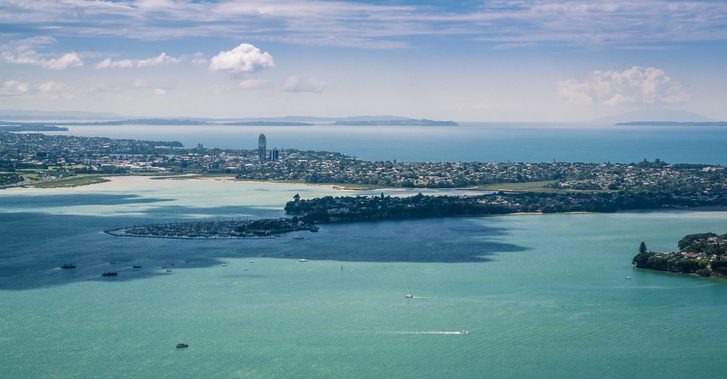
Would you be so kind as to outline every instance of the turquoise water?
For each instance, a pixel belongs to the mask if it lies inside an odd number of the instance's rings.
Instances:
[[[192,126],[71,126],[69,133],[74,135],[163,140],[177,140],[189,147],[201,143],[208,147],[253,149],[257,147],[257,137],[262,132],[266,134],[269,147],[291,148],[342,152],[368,160],[435,161],[489,161],[548,162],[553,160],[587,162],[636,162],[645,159],[653,160],[657,158],[674,163],[698,163],[727,164],[727,128],[679,128],[594,126],[525,124],[466,124],[458,127],[382,126],[341,126],[319,125],[307,127]]]
[[[127,177],[107,183],[72,189],[16,189],[0,192],[0,305],[0,377],[336,377],[686,377],[713,376],[724,369],[727,281],[632,269],[630,261],[642,239],[654,250],[673,249],[677,240],[687,233],[727,230],[727,212],[662,212],[603,214],[533,215],[461,218],[323,226],[318,234],[306,233],[305,239],[231,240],[188,241],[110,237],[100,230],[142,222],[209,217],[267,217],[281,214],[281,205],[298,192],[304,197],[340,192],[323,186],[155,180]],[[79,265],[74,271],[56,268],[69,260]],[[470,336],[435,334],[469,329]],[[119,271],[118,278],[100,278],[100,272]],[[189,343],[189,350],[174,349],[178,342]],[[410,289],[415,299],[403,298]]]

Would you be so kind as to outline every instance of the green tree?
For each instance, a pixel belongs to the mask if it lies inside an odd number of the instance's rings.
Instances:
[[[647,252],[647,248],[645,243],[642,241],[640,244],[639,249],[639,253],[645,253]]]

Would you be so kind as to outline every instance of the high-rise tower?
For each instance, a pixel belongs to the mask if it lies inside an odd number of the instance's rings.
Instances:
[[[258,156],[260,161],[265,161],[266,159],[267,154],[266,149],[266,138],[264,134],[260,134],[258,141]]]

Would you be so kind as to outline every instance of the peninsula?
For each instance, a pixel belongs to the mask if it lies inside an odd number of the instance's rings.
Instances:
[[[260,219],[251,221],[231,220],[218,221],[220,220],[141,225],[108,230],[104,232],[112,236],[181,239],[230,238],[252,238],[269,237],[278,234],[302,230],[314,232],[319,231],[316,226],[293,217],[294,218]]]
[[[519,213],[612,212],[637,209],[655,209],[720,205],[727,205],[727,197],[723,196],[716,198],[703,197],[684,198],[671,196],[667,193],[638,193],[608,192],[587,194],[581,193],[514,193],[499,192],[474,196],[436,196],[419,194],[407,197],[377,196],[354,196],[336,197],[330,196],[305,200],[296,194],[292,200],[286,204],[284,210],[291,218],[263,219],[252,221],[203,221],[179,223],[145,225],[105,231],[110,235],[120,236],[190,239],[205,238],[242,238],[268,236],[296,231],[318,231],[316,224],[322,224],[464,216],[499,215]]]
[[[705,277],[714,277],[727,278],[727,234],[718,235],[714,233],[689,234],[678,242],[679,252],[651,252],[647,250],[646,245],[642,242],[638,253],[633,259],[632,264],[639,268],[699,275]]]

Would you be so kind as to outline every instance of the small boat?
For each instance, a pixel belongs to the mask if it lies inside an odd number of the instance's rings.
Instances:
[[[178,349],[188,348],[189,346],[188,344],[184,343],[178,343],[176,346],[177,350]]]
[[[143,267],[140,265],[133,265],[132,268],[137,269],[139,269]]]
[[[117,276],[119,274],[116,272],[104,272],[102,275],[102,276],[107,277],[113,276]]]
[[[75,269],[76,267],[76,265],[74,264],[66,263],[61,266],[61,269]]]
[[[298,234],[297,234],[292,238],[296,240],[301,240],[305,238],[302,235]]]
[[[299,259],[299,262],[304,263],[308,261],[307,259],[301,258],[303,259]]]

